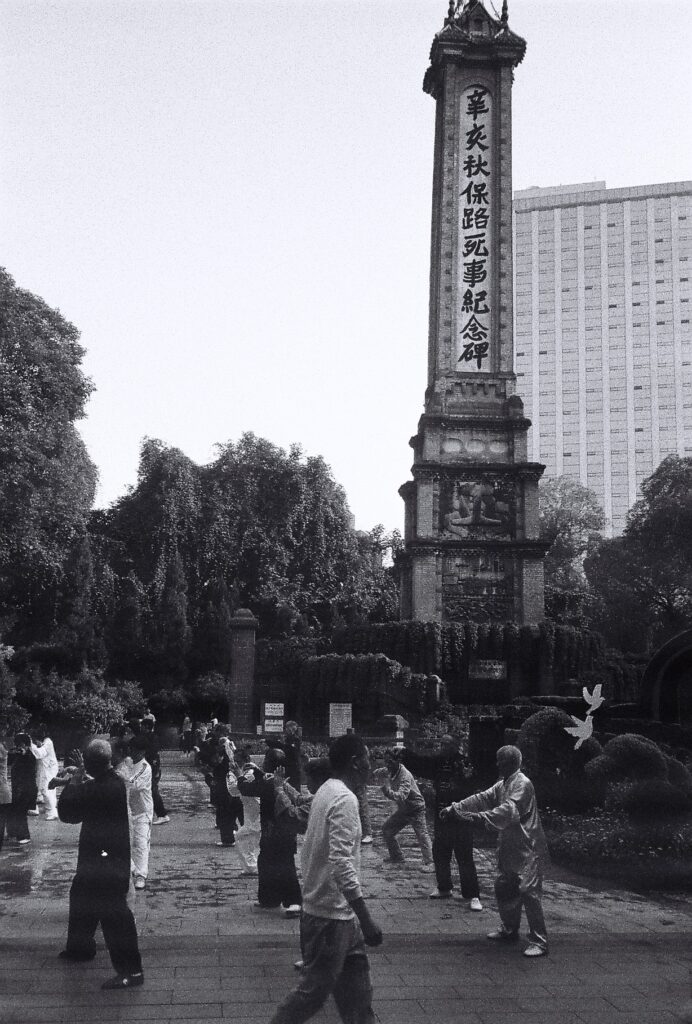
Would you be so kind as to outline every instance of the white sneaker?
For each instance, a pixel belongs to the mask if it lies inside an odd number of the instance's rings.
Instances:
[[[469,902],[469,909],[472,911],[479,912],[483,910],[482,905],[478,897],[473,897]]]
[[[297,904],[293,904],[288,906],[284,911],[285,917],[292,918],[299,917],[301,912],[301,906]]]
[[[159,825],[170,822],[170,817],[167,815],[159,817],[155,817],[152,822],[153,825]]]
[[[45,820],[47,821],[54,820],[58,820],[58,814],[56,813],[54,814],[46,814],[45,816]]]
[[[529,957],[540,957],[548,954],[547,948],[532,943],[523,951],[523,955]]]
[[[361,845],[369,845],[373,843],[373,837],[370,835],[366,836],[364,836],[361,840]]]
[[[40,812],[36,809],[31,809],[26,812],[28,816],[38,816]]]
[[[136,875],[134,881],[134,888],[137,890],[144,890],[146,885],[146,880],[144,876],[140,875]]]

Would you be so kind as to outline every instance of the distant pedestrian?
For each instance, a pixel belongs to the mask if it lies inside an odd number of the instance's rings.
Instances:
[[[71,886],[67,943],[60,956],[67,961],[88,961],[95,957],[95,932],[100,922],[116,976],[101,986],[106,989],[123,989],[141,986],[144,980],[134,917],[126,901],[130,883],[131,857],[126,787],[111,766],[111,746],[104,740],[93,740],[85,751],[83,768],[69,769],[52,781],[52,786],[66,786],[57,801],[60,820],[72,824],[81,823],[77,869]]]
[[[36,779],[38,796],[44,803],[46,820],[57,820],[57,797],[54,789],[49,788],[49,782],[57,775],[59,765],[52,739],[48,734],[48,730],[46,724],[40,724],[35,731],[36,743],[31,744],[31,751],[36,760]]]
[[[183,753],[188,754],[192,751],[193,741],[193,728],[192,721],[189,715],[185,715],[181,729],[181,749]]]
[[[36,771],[36,760],[31,750],[31,739],[27,733],[17,733],[14,739],[14,748],[9,752],[8,759],[11,780],[12,796],[9,820],[6,827],[8,836],[17,840],[20,845],[27,845],[31,840],[28,825],[27,812],[35,807],[37,798]]]
[[[487,935],[490,940],[504,942],[518,941],[522,909],[526,912],[530,941],[523,954],[529,957],[538,957],[548,953],[548,940],[541,900],[543,867],[547,859],[547,849],[538,811],[533,783],[520,771],[523,756],[517,747],[509,745],[500,748],[497,753],[499,780],[493,787],[452,804],[440,811],[443,818],[455,816],[466,822],[482,822],[499,833],[498,850],[498,875],[495,882],[495,890],[502,927]]]
[[[154,809],[153,825],[168,823],[170,819],[159,790],[159,784],[162,772],[159,744],[154,731],[153,715],[149,714],[142,719],[141,735],[146,739],[146,759],[151,768],[152,776],[152,794]]]
[[[283,751],[285,755],[285,762],[286,780],[297,791],[301,790],[302,782],[301,759],[301,728],[295,721],[287,721],[282,739],[277,739],[270,737],[266,737],[265,742],[269,748],[277,748]]]
[[[7,824],[9,820],[11,807],[11,790],[8,775],[8,750],[4,736],[0,735],[0,851],[2,851],[3,843]]]
[[[453,802],[461,800],[473,792],[470,782],[472,767],[459,749],[459,745],[452,735],[446,734],[441,737],[439,753],[433,754],[419,754],[404,748],[402,759],[404,765],[417,775],[430,779],[433,784],[435,796],[434,809],[434,829],[432,847],[437,886],[429,895],[434,899],[444,899],[452,896],[453,886],[451,869],[452,855],[456,859],[460,877],[461,897],[469,901],[469,908],[474,911],[482,911],[478,878],[473,856],[473,825],[460,821],[457,816],[440,817],[440,811]]]
[[[389,777],[382,787],[383,794],[396,803],[396,809],[384,822],[382,831],[388,850],[388,862],[392,864],[404,864],[404,858],[396,837],[400,831],[408,825],[412,826],[421,850],[423,861],[421,869],[425,872],[431,872],[433,868],[432,846],[427,826],[425,801],[412,774],[401,762],[401,752],[397,750],[388,750],[385,754],[385,765]]]
[[[332,741],[329,756],[333,777],[322,784],[313,797],[302,854],[304,901],[301,922],[301,946],[303,953],[303,967],[299,984],[275,1012],[271,1024],[300,1024],[315,1015],[332,993],[342,1020],[348,1024],[374,1024],[375,1018],[372,1008],[372,989],[366,945],[376,946],[382,943],[382,932],[372,919],[363,898],[359,878],[361,828],[354,789],[368,777],[370,767],[368,750],[362,739],[352,733]]]

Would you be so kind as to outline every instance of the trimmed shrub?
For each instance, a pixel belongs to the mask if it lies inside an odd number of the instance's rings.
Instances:
[[[594,781],[604,784],[626,781],[637,781],[647,779],[667,779],[668,771],[665,756],[654,741],[636,734],[626,734],[612,738],[606,744],[601,755],[590,761],[585,768],[588,777]]]
[[[602,753],[600,745],[593,737],[585,742],[576,751],[573,737],[565,731],[565,727],[573,725],[572,719],[566,712],[554,707],[542,708],[523,722],[519,730],[516,744],[521,751],[527,768],[531,770],[542,769],[558,770],[574,775],[581,773],[585,764]]]
[[[673,756],[666,756],[667,776],[670,783],[692,800],[692,774],[685,764]]]
[[[660,779],[648,779],[631,784],[624,790],[619,801],[620,807],[634,820],[645,820],[678,817],[687,813],[692,809],[692,798],[668,781]]]

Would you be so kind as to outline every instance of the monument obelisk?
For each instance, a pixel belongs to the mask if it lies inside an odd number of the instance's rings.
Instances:
[[[433,184],[428,377],[424,411],[411,444],[414,452],[413,479],[399,489],[405,503],[405,549],[402,569],[401,618],[429,621],[492,621],[537,622],[544,618],[543,562],[546,546],[538,540],[538,483],[544,466],[526,461],[529,420],[525,418],[513,368],[513,279],[511,138],[511,92],[514,69],[524,57],[526,42],[509,29],[506,0],[499,20],[488,13],[481,0],[451,1],[445,24],[433,42],[423,88],[437,101]]]

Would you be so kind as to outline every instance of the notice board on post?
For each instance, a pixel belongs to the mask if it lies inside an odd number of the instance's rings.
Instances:
[[[329,737],[334,738],[345,734],[348,730],[352,728],[352,703],[329,703]]]
[[[284,703],[270,702],[263,702],[262,707],[262,728],[264,733],[282,733],[284,728]]]

